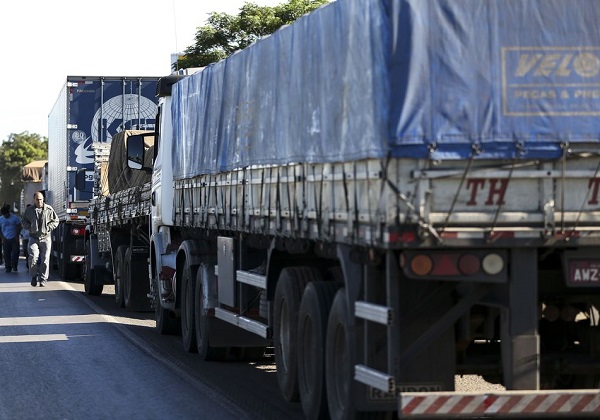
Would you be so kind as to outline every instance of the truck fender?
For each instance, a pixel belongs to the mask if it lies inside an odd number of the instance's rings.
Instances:
[[[201,246],[200,242],[193,240],[186,240],[181,243],[177,252],[177,269],[179,269],[180,262],[184,260],[189,260],[190,265],[200,265],[206,258],[207,253],[206,248]]]

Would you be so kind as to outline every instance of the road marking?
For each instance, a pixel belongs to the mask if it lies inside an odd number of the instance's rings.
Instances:
[[[61,341],[67,341],[68,337],[64,334],[39,334],[37,335],[32,335],[10,336],[0,336],[0,343],[13,343],[36,342]]]

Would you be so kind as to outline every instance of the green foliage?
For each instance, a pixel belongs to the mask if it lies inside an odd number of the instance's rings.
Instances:
[[[22,167],[33,161],[47,159],[48,153],[48,139],[37,134],[31,134],[26,131],[19,134],[11,134],[8,139],[0,145],[0,204],[5,203],[19,203],[21,191],[23,187],[22,176]]]
[[[214,12],[209,15],[206,25],[198,28],[195,38],[196,44],[186,48],[183,56],[174,66],[174,70],[180,68],[203,67],[227,57],[236,51],[245,48],[262,37],[274,32],[282,26],[293,22],[303,15],[312,11],[328,2],[328,0],[291,0],[273,7],[261,6],[251,2],[244,3],[237,16]]]

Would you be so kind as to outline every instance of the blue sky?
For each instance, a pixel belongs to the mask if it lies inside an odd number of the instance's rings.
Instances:
[[[0,77],[2,88],[0,103],[0,142],[6,140],[11,133],[28,132],[48,136],[47,117],[68,75],[111,76],[163,76],[170,72],[170,56],[193,44],[196,28],[203,25],[209,13],[215,11],[237,14],[245,0],[82,0],[32,0],[3,2],[0,15]],[[256,4],[272,6],[283,2],[283,0],[253,0]]]

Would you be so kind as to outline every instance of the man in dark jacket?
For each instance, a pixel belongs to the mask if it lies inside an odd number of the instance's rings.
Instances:
[[[39,287],[44,287],[47,283],[49,272],[49,266],[51,247],[51,239],[50,232],[58,226],[59,220],[57,215],[52,207],[44,203],[44,196],[42,192],[36,192],[33,197],[34,205],[26,209],[22,217],[22,226],[30,232],[28,258],[30,275],[32,276],[31,285],[35,287],[39,283]],[[39,260],[39,264],[32,263]]]

